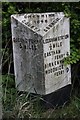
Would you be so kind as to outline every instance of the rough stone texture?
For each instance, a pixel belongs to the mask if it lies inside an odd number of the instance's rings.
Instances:
[[[71,74],[70,65],[64,66],[63,63],[63,58],[69,55],[70,53],[70,34],[69,27],[70,29],[69,22],[69,18],[66,18],[62,12],[57,12],[55,13],[40,13],[23,14],[12,15],[11,18],[11,20],[12,35],[13,49],[14,63],[15,75],[16,87],[18,87],[18,90],[21,91],[25,91],[33,93],[35,93],[43,95],[51,93],[67,85],[71,84]]]

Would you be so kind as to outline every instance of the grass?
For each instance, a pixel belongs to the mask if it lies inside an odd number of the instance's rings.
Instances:
[[[70,119],[76,119],[74,120],[80,119],[80,98],[75,95],[70,98],[70,103],[69,101],[68,105],[64,105],[64,106],[52,109],[44,109],[43,106],[40,105],[40,97],[36,97],[33,99],[30,98],[28,93],[23,94],[19,95],[15,87],[14,76],[12,75],[3,75],[2,77],[3,93],[3,120],[4,118],[12,120],[10,119],[14,118],[12,119],[23,118],[52,118],[53,120],[60,119],[65,119],[63,120]]]
[[[46,114],[45,112],[45,117],[50,118],[59,119],[60,118],[65,120],[66,119],[71,119],[69,118],[75,119],[73,118],[78,119],[79,118],[80,120],[80,100],[77,100],[79,99],[74,97],[72,98],[71,99],[71,100],[69,104],[65,106],[63,106],[60,108],[54,109],[47,111],[49,113]]]

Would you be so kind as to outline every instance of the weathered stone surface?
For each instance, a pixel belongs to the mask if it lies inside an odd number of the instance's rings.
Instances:
[[[63,58],[69,55],[70,53],[70,34],[69,27],[70,29],[69,22],[69,18],[66,18],[62,12],[57,12],[55,13],[36,13],[16,15],[12,15],[11,18],[12,35],[13,47],[14,62],[15,76],[16,85],[20,91],[28,91],[34,93],[45,95],[55,91],[69,84],[71,84],[71,74],[70,65],[64,66],[63,63]]]

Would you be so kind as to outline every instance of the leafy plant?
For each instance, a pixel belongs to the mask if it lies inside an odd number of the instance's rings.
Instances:
[[[65,118],[63,119],[70,118],[76,118],[80,117],[80,98],[76,97],[73,98],[68,106],[64,106],[61,110],[61,108],[49,110],[47,111],[42,110],[42,108],[39,103],[40,98],[35,98],[35,101],[31,101],[29,100],[27,95],[25,95],[19,96],[17,91],[15,87],[14,77],[13,67],[12,51],[11,28],[11,23],[10,16],[13,14],[17,14],[33,12],[55,12],[60,11],[64,12],[66,17],[70,17],[70,32],[71,40],[70,38],[71,49],[70,47],[71,52],[70,56],[64,59],[64,64],[72,64],[73,70],[73,75],[72,79],[76,86],[75,90],[77,90],[77,95],[78,93],[80,94],[78,91],[80,87],[79,84],[80,86],[80,78],[76,76],[79,76],[80,69],[79,71],[80,65],[80,3],[58,3],[41,3],[35,2],[37,3],[23,2],[18,2],[20,3],[14,2],[6,2],[2,3],[2,32],[3,30],[2,35],[3,38],[2,43],[2,49],[0,50],[0,54],[2,51],[2,61],[3,69],[2,73],[3,73],[2,77],[3,93],[3,108],[4,116],[10,118],[17,118],[24,117],[29,118],[36,117],[34,118],[43,117],[47,118],[46,117],[50,118],[53,117],[54,119],[59,118]],[[12,72],[11,70],[12,68]],[[75,76],[75,80],[74,78]],[[78,80],[78,82],[76,81]]]

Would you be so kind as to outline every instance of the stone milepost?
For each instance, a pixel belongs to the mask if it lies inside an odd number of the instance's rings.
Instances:
[[[15,75],[16,87],[17,87],[19,91],[26,91],[32,93],[38,93],[36,94],[46,95],[56,91],[66,86],[71,84],[71,70],[70,65],[64,66],[63,61],[64,57],[68,57],[66,56],[70,55],[70,33],[69,18],[66,18],[63,13],[64,12],[54,12],[52,13],[36,13],[22,14],[12,15],[11,18],[11,20],[12,35],[13,49],[14,65]]]

